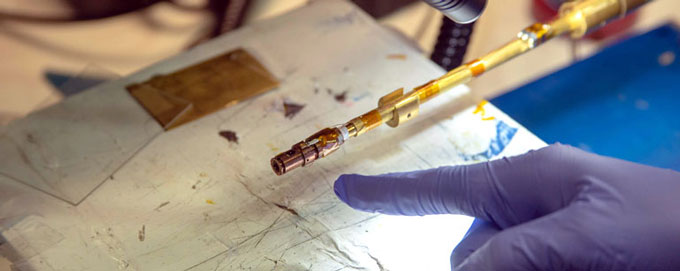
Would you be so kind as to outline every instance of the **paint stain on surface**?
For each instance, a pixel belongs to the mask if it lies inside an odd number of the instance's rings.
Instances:
[[[153,210],[158,211],[163,207],[169,204],[171,202],[167,201],[162,203]]]
[[[205,203],[212,205],[213,205],[216,203],[212,200],[208,199],[204,201],[207,202]]]
[[[489,160],[498,155],[508,146],[518,130],[518,129],[510,126],[501,120],[496,123],[496,136],[490,140],[489,144],[488,149],[482,152],[470,155],[468,154],[461,154],[461,157],[466,161],[485,161]]]
[[[408,57],[404,54],[389,54],[388,56],[387,54],[387,59],[400,60],[406,60],[407,58]]]
[[[280,150],[280,149],[271,143],[267,143],[266,145],[270,148],[271,151],[276,152]]]
[[[143,225],[141,229],[141,230],[138,231],[138,238],[140,242],[143,242],[145,239],[145,225]]]
[[[32,144],[37,144],[37,141],[33,135],[34,134],[28,133],[26,135],[26,141]]]
[[[306,105],[297,104],[288,102],[284,102],[283,107],[284,105],[284,116],[287,118],[291,119],[301,111],[305,106]]]
[[[649,105],[650,106],[648,101],[641,99],[637,99],[634,104],[636,109],[639,110],[645,110],[649,109]]]
[[[659,65],[665,67],[670,65],[673,64],[676,58],[676,56],[674,52],[672,51],[667,51],[663,53],[658,57],[658,61]]]
[[[476,107],[474,111],[473,110],[473,114],[480,114],[481,116],[481,120],[485,121],[494,120],[495,120],[495,117],[493,116],[487,116],[484,106],[489,102],[485,100],[482,100]]]
[[[346,90],[341,93],[334,95],[334,99],[338,102],[342,103],[343,101],[344,103],[347,98],[347,96],[348,90]]]
[[[219,134],[222,137],[226,139],[230,142],[237,143],[238,145],[238,138],[237,134],[233,131],[227,130],[223,130],[225,131],[220,131]]]
[[[474,111],[473,110],[473,114],[476,114],[481,113],[483,116],[485,113],[485,111],[484,106],[489,102],[485,100],[482,100],[476,107]]]
[[[300,216],[297,211],[284,205],[280,204],[274,203],[274,205],[281,209],[290,213],[296,216]]]
[[[357,15],[358,15],[358,11],[357,10],[353,10],[343,15],[333,17],[324,22],[324,24],[335,26],[343,25],[348,24],[352,24],[359,19]]]

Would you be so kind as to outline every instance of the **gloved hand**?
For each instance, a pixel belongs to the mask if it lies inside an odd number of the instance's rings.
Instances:
[[[455,249],[451,258],[452,269],[459,270],[680,270],[680,173],[591,154],[569,146],[553,145],[518,156],[466,166],[453,166],[406,173],[395,173],[376,176],[341,175],[335,183],[335,192],[339,198],[353,208],[364,211],[400,215],[461,214],[477,217],[465,238]]]

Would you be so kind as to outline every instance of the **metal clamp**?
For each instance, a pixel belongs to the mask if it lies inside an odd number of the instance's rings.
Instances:
[[[398,125],[411,119],[412,118],[417,116],[419,111],[419,100],[417,95],[404,96],[403,88],[400,88],[380,98],[378,105],[381,108],[385,108],[388,113],[390,110],[392,115],[390,120],[385,123],[392,127],[398,127]]]

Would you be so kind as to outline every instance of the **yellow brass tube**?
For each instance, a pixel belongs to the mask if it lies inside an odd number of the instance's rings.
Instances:
[[[518,34],[516,38],[499,48],[478,59],[462,65],[448,72],[442,76],[414,89],[406,94],[400,89],[386,95],[380,99],[378,107],[337,127],[324,129],[301,142],[294,145],[291,149],[276,156],[271,160],[272,167],[277,175],[281,175],[295,168],[311,164],[314,160],[324,157],[336,150],[349,138],[356,137],[385,123],[394,127],[417,116],[420,104],[428,101],[445,91],[464,83],[526,52],[555,37],[568,33],[573,38],[580,38],[589,31],[606,24],[607,22],[621,17],[651,0],[574,0],[562,5],[558,17],[548,23],[536,23],[526,28]]]

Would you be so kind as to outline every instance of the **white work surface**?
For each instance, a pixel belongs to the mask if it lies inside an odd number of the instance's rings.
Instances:
[[[474,107],[459,111],[457,99],[469,91],[463,85],[424,105],[418,117],[398,128],[381,127],[346,143],[337,153],[286,175],[275,177],[268,159],[321,128],[343,122],[375,107],[380,96],[400,87],[411,88],[445,73],[395,35],[381,28],[370,17],[344,1],[314,1],[308,6],[274,19],[248,26],[129,76],[96,87],[0,129],[0,231],[0,255],[12,260],[17,270],[448,270],[450,250],[460,241],[471,221],[469,217],[450,215],[423,217],[393,217],[354,211],[338,200],[333,192],[333,182],[342,173],[374,174],[430,168],[445,165],[471,163],[494,157],[514,155],[546,145],[489,103],[473,114]],[[145,81],[153,75],[168,73],[239,47],[249,50],[282,82],[279,88],[165,133],[127,93],[124,86]],[[283,100],[307,105],[290,120],[282,112]],[[239,143],[229,142],[217,134],[223,129],[237,132]],[[347,100],[339,103],[326,89],[336,94],[347,90]],[[288,206],[297,215],[276,205]],[[405,54],[405,59],[387,56]]]

